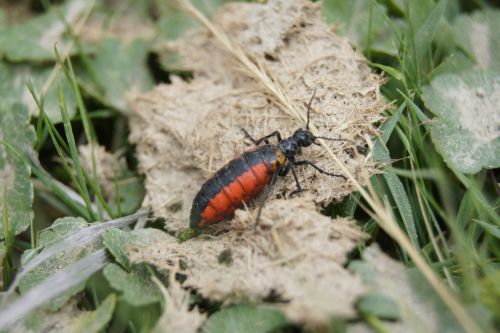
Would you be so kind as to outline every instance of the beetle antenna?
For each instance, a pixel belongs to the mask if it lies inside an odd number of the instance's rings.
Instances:
[[[315,139],[321,139],[333,141],[341,141],[348,142],[352,144],[355,144],[355,142],[351,140],[347,139],[337,138],[331,138],[319,136],[316,136]],[[321,145],[315,142],[314,143],[314,144],[319,145]]]
[[[311,109],[312,102],[315,96],[316,92],[316,87],[313,92],[313,94],[308,104],[307,113],[307,120],[306,129],[309,130],[310,111]]]

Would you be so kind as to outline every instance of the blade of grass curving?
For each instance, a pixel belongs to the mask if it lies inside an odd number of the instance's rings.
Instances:
[[[90,146],[90,152],[92,164],[92,177],[88,177],[87,173],[83,170],[82,170],[88,183],[96,195],[98,201],[110,216],[112,216],[112,211],[103,196],[101,190],[97,169],[94,146],[95,146],[95,132],[91,122],[89,121],[88,112],[82,97],[73,68],[70,57],[67,60],[67,68],[62,64],[63,70],[67,79],[70,83],[77,102],[79,113],[87,140]],[[62,61],[56,47],[55,50],[56,56],[59,61]],[[103,218],[101,211],[99,211],[100,218]]]
[[[0,309],[0,329],[4,329],[15,322],[19,320],[32,311],[71,288],[83,283],[93,274],[104,267],[110,261],[105,250],[101,249],[83,258],[77,262],[64,268],[52,275],[17,299]]]
[[[414,36],[414,44],[412,44],[415,48],[415,58],[419,63],[419,68],[422,68],[426,59],[427,54],[430,54],[431,44],[439,26],[440,20],[442,19],[444,12],[446,8],[447,0],[442,0],[437,3],[421,26],[419,27]]]
[[[34,145],[36,151],[37,150],[38,151],[42,145],[46,138],[48,134],[48,130],[43,126],[43,118],[39,116],[37,119],[36,132],[36,141]],[[34,90],[32,85],[30,81],[28,81],[27,85],[29,90],[32,95],[34,95]],[[39,109],[43,108],[43,104],[40,108],[37,101],[35,101]]]
[[[405,78],[403,73],[395,68],[381,64],[368,61],[367,63],[369,66],[377,68],[383,71],[388,74],[395,79],[399,81],[404,81]]]
[[[113,220],[92,225],[86,228],[81,229],[65,236],[61,239],[56,239],[49,243],[43,249],[39,254],[32,259],[27,261],[18,273],[6,294],[8,295],[14,292],[21,280],[31,271],[46,260],[62,253],[84,245],[98,238],[106,230],[110,228],[121,228],[135,222],[141,218],[145,217],[150,213],[147,211],[141,211],[141,212]]]
[[[69,153],[69,148],[64,140],[55,127],[52,122],[46,114],[44,110],[43,99],[39,98],[31,81],[28,79],[27,84],[28,89],[36,104],[39,111],[38,124],[41,124],[45,123],[46,126],[44,127],[49,135],[51,130],[55,137],[57,138],[57,142],[61,145],[66,153]],[[55,142],[54,138],[52,141]]]
[[[491,224],[485,221],[483,221],[479,219],[474,219],[473,221],[478,224],[489,234],[494,237],[498,239],[500,239],[500,229],[498,226],[494,225]]]
[[[420,244],[411,204],[409,200],[402,182],[392,169],[386,167],[383,176],[387,186],[389,189],[393,199],[396,204],[406,230],[414,247],[420,248]],[[396,126],[402,112],[406,108],[406,103],[403,103],[398,109],[387,121],[381,128],[382,134],[381,138],[377,138],[374,148],[374,156],[377,161],[390,161],[390,156],[388,150],[385,144],[387,142]]]
[[[57,131],[54,132],[55,128],[51,122],[42,109],[40,109],[40,116],[44,119],[47,126],[46,126],[57,153],[63,164],[63,167],[68,175],[76,186],[78,190],[82,193],[82,189],[66,159],[64,152],[60,145],[60,141],[58,139]],[[32,163],[39,169],[43,170],[39,162],[37,163]],[[34,154],[31,157],[32,162],[39,159],[34,159]],[[89,217],[91,216],[88,212],[83,215]],[[52,177],[45,172],[49,176],[48,179]],[[87,203],[85,203],[85,206],[88,207]],[[37,172],[37,176],[41,175]],[[58,193],[62,193],[59,190]],[[47,179],[45,176],[44,179]]]
[[[411,204],[403,184],[397,175],[389,169],[386,169],[383,177],[395,202],[398,209],[399,214],[403,222],[406,231],[412,243],[416,248],[420,248],[420,243]],[[385,156],[389,159],[389,154]]]
[[[54,49],[58,62],[61,62],[61,67],[67,79],[70,83],[77,102],[77,104],[82,122],[85,134],[88,142],[95,142],[95,132],[88,117],[88,112],[82,97],[77,81],[72,64],[71,59],[67,57],[67,68],[62,61],[63,61],[56,47]]]
[[[424,206],[423,199],[419,190],[419,187],[425,187],[424,183],[417,181],[416,175],[412,175],[413,183],[415,187],[415,191],[417,196],[417,200],[424,223],[425,228],[435,253],[440,263],[443,263],[444,263],[445,259],[440,247],[438,245],[436,241],[436,237],[434,235],[427,215],[427,211]],[[443,271],[450,287],[454,290],[458,290],[457,287],[452,278],[449,269],[443,264]],[[411,170],[414,171],[413,159],[411,157],[409,160],[410,162]]]
[[[428,122],[431,120],[413,101],[409,96],[398,89],[398,92],[404,99],[408,104],[410,110],[415,112],[415,114],[419,120],[419,121],[424,122]]]
[[[417,53],[415,38],[416,34],[412,23],[413,21],[411,17],[412,13],[410,9],[410,5],[409,2],[405,2],[405,10],[407,26],[408,26],[407,34],[405,34],[405,41],[403,44],[403,54],[401,55],[404,72],[406,73],[404,83],[405,83],[406,91],[409,91],[407,83],[411,79],[412,86],[416,88],[420,86],[420,65],[418,60]],[[414,81],[416,78],[416,82]]]
[[[67,110],[65,99],[60,81],[58,83],[58,89],[60,104],[60,108],[63,121],[63,124],[70,151],[70,155],[72,159],[77,177],[76,179],[79,186],[80,193],[85,202],[87,208],[90,216],[92,220],[96,220],[96,216],[92,208],[91,203],[90,197],[84,175],[83,174],[83,169],[80,162],[80,158],[77,150],[76,143],[72,129],[71,124]]]
[[[368,191],[364,189],[343,163],[333,153],[321,138],[319,142],[342,172],[362,196],[370,208],[367,211],[379,224],[408,254],[421,272],[467,332],[478,332],[482,330],[458,300],[455,294],[450,291],[423,258],[419,251],[412,244],[407,236],[398,225],[393,216],[387,200],[381,201],[368,184]],[[225,34],[217,28],[198,10],[187,0],[178,0],[180,7],[195,18],[212,33],[222,46],[248,69],[248,73],[261,83],[276,97],[278,105],[282,107],[283,111],[293,116],[300,121],[306,122],[306,117],[275,80],[274,80],[258,66],[249,59],[241,48],[235,46]],[[311,126],[310,130],[315,135],[319,135],[317,127]]]
[[[406,178],[411,178],[414,176],[418,179],[432,180],[436,180],[438,176],[434,170],[430,168],[426,168],[418,169],[414,170],[414,172],[404,169],[399,168],[389,167],[389,169],[393,170],[396,175]]]
[[[117,212],[118,216],[122,216],[121,202],[119,194],[119,186],[118,181],[116,176],[114,176],[114,183],[115,199],[115,203],[117,210]]]
[[[84,169],[84,176],[90,187],[94,193],[100,205],[104,208],[105,212],[101,214],[102,219],[104,219],[115,218],[114,213],[102,194],[101,189],[98,182],[97,181],[97,185],[89,176]]]
[[[450,165],[449,167],[455,175],[467,189],[471,191],[472,199],[478,204],[480,209],[484,211],[493,222],[498,226],[500,226],[500,216],[498,215],[493,207],[484,196],[482,192],[476,183],[471,179]]]
[[[88,213],[82,198],[75,192],[70,188],[61,183],[55,179],[43,169],[41,169],[35,165],[32,165],[33,173],[37,178],[74,212],[86,220],[90,220]],[[73,200],[78,197],[79,201]],[[79,202],[82,201],[83,205]]]

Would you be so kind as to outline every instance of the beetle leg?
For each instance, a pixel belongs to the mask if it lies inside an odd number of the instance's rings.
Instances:
[[[269,144],[269,139],[274,136],[277,138],[278,142],[281,141],[281,135],[279,131],[275,131],[270,134],[258,139],[254,139],[244,128],[241,128],[241,129],[247,138],[249,138],[257,147],[260,143],[265,142],[263,143]]]
[[[255,233],[260,222],[260,218],[263,207],[268,197],[271,192],[273,187],[275,184],[278,177],[278,172],[274,172],[276,173],[273,173],[272,177],[269,183],[263,193],[260,199],[260,203],[256,219],[254,226],[254,231]]]
[[[293,176],[297,186],[297,189],[293,191],[289,194],[290,197],[295,195],[303,191],[305,191],[304,190],[300,184],[299,180],[298,179],[298,175],[297,177],[296,171],[294,167],[294,163],[290,163],[290,167],[292,171]]]
[[[313,163],[307,160],[302,160],[304,161],[294,161],[293,164],[294,166],[303,165],[309,165],[316,169],[318,172],[334,177],[340,177],[344,179],[344,180],[348,180],[347,179],[344,175],[332,173],[325,171]]]

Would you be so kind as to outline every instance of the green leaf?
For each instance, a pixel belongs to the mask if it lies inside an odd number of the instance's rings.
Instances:
[[[19,289],[22,295],[37,285],[56,272],[76,262],[89,254],[96,248],[100,246],[99,242],[93,242],[85,246],[73,248],[71,251],[67,251],[59,255],[48,258],[26,274],[19,283]],[[59,240],[70,234],[87,226],[87,222],[81,218],[69,217],[64,217],[56,220],[50,228],[41,232],[38,240],[40,246],[50,247],[55,244]],[[85,284],[81,283],[54,299],[49,304],[49,309],[53,311],[58,309],[63,305],[75,294],[83,290]],[[28,260],[32,258],[33,250],[28,250],[23,255],[22,261],[25,265]]]
[[[436,116],[429,125],[432,139],[436,147],[446,162],[463,173],[470,174],[476,173],[483,168],[495,168],[500,166],[500,133],[497,124],[499,119],[498,106],[500,102],[500,72],[491,71],[485,72],[476,69],[472,69],[456,74],[444,74],[439,76],[431,82],[431,85],[423,88],[423,99],[427,108],[431,110]]]
[[[35,133],[33,128],[29,124],[29,112],[24,106],[18,103],[12,103],[0,98],[0,216],[3,216],[4,209],[7,209],[7,221],[11,235],[16,235],[22,232],[28,228],[33,218],[32,206],[33,198],[33,186],[30,179],[31,173],[30,167],[25,161],[25,152],[33,145],[35,138]],[[5,238],[3,224],[0,224],[0,240]]]
[[[323,3],[323,13],[327,21],[335,24],[339,24],[339,33],[350,38],[352,43],[366,50],[371,50],[393,55],[397,55],[397,47],[394,43],[397,39],[388,22],[387,10],[385,6],[370,0],[355,0],[351,1],[335,0],[325,0]]]
[[[85,312],[75,320],[71,326],[71,332],[77,333],[81,332],[83,333],[100,332],[111,319],[114,309],[116,301],[116,297],[111,293],[104,301],[95,311],[89,312]]]
[[[117,180],[115,188],[117,197],[115,199],[111,204],[114,210],[116,215],[128,215],[133,213],[137,211],[140,207],[143,201],[144,197],[144,187],[142,178],[138,176],[133,174],[130,170],[126,170],[125,173],[126,175],[121,179]],[[120,214],[118,214],[118,207],[117,203],[119,200]]]
[[[104,268],[103,273],[106,278],[113,289],[122,292],[122,296],[127,303],[134,306],[142,306],[160,302],[162,299],[161,293],[156,284],[152,281],[150,276],[151,274],[146,264],[133,265],[129,273],[116,264],[111,263]]]
[[[14,98],[25,105],[33,115],[37,116],[39,111],[34,100],[27,87],[27,82],[31,81],[39,96],[50,75],[54,66],[39,66],[17,65],[12,64],[6,65],[0,61],[0,76],[3,80],[0,80],[0,96],[7,99]],[[43,99],[45,112],[49,118],[54,123],[60,123],[62,119],[59,109],[59,100],[57,94],[57,84],[52,84]],[[75,103],[70,84],[63,75],[60,78],[68,109],[68,112],[71,117],[76,113]]]
[[[39,233],[37,242],[38,246],[45,246],[50,245],[55,241],[62,240],[65,236],[82,229],[88,226],[88,223],[84,219],[77,217],[66,217],[55,220],[51,227],[42,231]]]
[[[65,28],[64,24],[57,15],[56,7],[44,14],[22,23],[6,27],[0,30],[0,58],[5,57],[11,61],[15,62],[28,61],[36,61],[40,62],[55,59],[53,47],[56,43],[61,50],[67,45],[70,39],[64,38]],[[84,0],[67,1],[67,4],[59,8],[67,22],[73,22],[84,12],[87,2]]]
[[[130,265],[128,258],[128,248],[133,245],[140,246],[144,246],[152,241],[159,231],[154,229],[141,229],[128,232],[117,229],[108,229],[102,234],[103,244],[120,265],[128,269]]]
[[[209,318],[202,328],[202,333],[222,333],[241,332],[254,333],[271,332],[288,323],[285,317],[280,311],[270,307],[247,305],[240,305],[227,308],[217,312]]]
[[[397,304],[390,298],[384,295],[375,292],[361,297],[356,304],[356,307],[359,312],[365,315],[373,315],[382,319],[387,320],[398,320],[401,316],[399,308]]]
[[[483,11],[477,11],[469,15],[462,15],[455,20],[453,24],[453,31],[456,44],[473,59],[475,60],[479,68],[500,70],[500,10],[487,9]]]
[[[146,40],[138,39],[127,45],[117,39],[106,39],[101,42],[97,51],[97,55],[91,64],[95,72],[99,74],[97,77],[104,92],[102,97],[106,103],[111,105],[115,108],[125,112],[127,109],[126,94],[132,92],[143,92],[152,88],[153,84],[153,80],[147,68],[147,55],[149,51],[149,45]]]
[[[29,315],[21,322],[15,325],[12,331],[25,332],[38,332],[53,333],[57,332],[88,333],[97,333],[103,330],[112,317],[116,302],[116,296],[111,293],[95,311],[83,311],[79,309],[76,302],[70,303],[58,311],[53,313],[43,310],[38,310]]]

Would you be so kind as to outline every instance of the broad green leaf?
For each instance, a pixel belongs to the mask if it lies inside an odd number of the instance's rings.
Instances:
[[[389,320],[395,320],[399,319],[401,315],[400,310],[396,302],[391,299],[391,298],[376,292],[361,297],[356,304],[356,307],[359,312],[365,315],[373,315],[382,319]]]
[[[67,45],[69,40],[63,36],[66,29],[63,23],[58,16],[55,7],[46,13],[22,23],[6,27],[0,30],[0,58],[5,57],[11,61],[15,62],[28,61],[38,61],[55,60],[54,49],[55,43],[61,50]],[[88,1],[82,0],[67,1],[67,4],[59,8],[63,14],[66,22],[73,22],[82,14]]]
[[[29,123],[29,113],[26,107],[18,103],[12,103],[0,97],[0,216],[3,216],[5,208],[7,211],[7,222],[11,235],[16,235],[22,232],[28,228],[33,218],[32,206],[33,196],[33,186],[31,180],[31,170],[29,165],[25,161],[25,152],[33,145],[35,138],[35,133],[32,127]],[[5,238],[3,224],[0,224],[0,240]]]
[[[342,35],[349,37],[352,43],[366,50],[371,50],[393,55],[397,55],[397,39],[389,24],[387,22],[388,19],[386,7],[382,4],[367,0],[355,0],[351,1],[333,0],[325,0],[323,3],[323,11],[324,15],[329,22],[339,25],[339,30]],[[397,20],[392,23],[398,26]]]
[[[61,332],[84,333],[98,333],[104,329],[112,317],[116,302],[116,296],[112,294],[106,298],[98,308],[93,311],[83,311],[79,309],[76,302],[70,303],[58,311],[51,313],[45,310],[38,310],[26,317],[23,321],[16,324],[12,327],[12,331],[28,333],[42,332],[49,333]]]
[[[161,293],[157,286],[151,279],[151,274],[146,264],[133,265],[129,273],[116,264],[111,263],[104,268],[103,273],[106,278],[113,289],[122,292],[123,299],[132,306],[143,306],[159,302],[163,299]]]
[[[106,39],[101,42],[97,50],[97,54],[91,65],[96,73],[101,87],[104,91],[103,98],[105,102],[120,110],[125,112],[127,109],[126,94],[132,92],[142,92],[150,89],[153,85],[153,81],[147,67],[147,55],[149,51],[149,43],[141,39],[136,40],[127,46],[118,39]]]
[[[453,31],[456,44],[473,59],[475,60],[478,67],[484,69],[491,69],[500,70],[500,10],[487,9],[489,10],[477,11],[469,15],[462,15],[455,20],[453,24]]]
[[[65,217],[55,220],[51,227],[40,232],[38,236],[37,245],[42,246],[50,245],[55,241],[63,239],[65,236],[88,226],[88,224],[85,220],[81,218],[69,217]]]
[[[444,74],[439,76],[431,82],[431,85],[423,88],[423,99],[427,108],[433,112],[436,116],[429,125],[433,142],[445,161],[460,171],[467,174],[473,174],[484,168],[495,168],[500,166],[500,132],[497,125],[499,120],[498,104],[500,106],[500,72],[496,71],[485,72],[476,69],[472,69],[456,74]]]
[[[134,175],[131,171],[127,170],[125,173],[126,175],[121,179],[117,179],[117,192],[118,198],[110,203],[116,215],[128,215],[133,213],[137,211],[140,207],[144,198],[144,187],[143,182],[141,177]],[[118,214],[118,208],[116,202],[117,199],[120,200],[120,214]]]
[[[287,319],[284,316],[279,310],[270,307],[247,305],[240,305],[236,306],[232,306],[217,312],[208,319],[201,331],[203,333],[225,333],[240,332],[255,333],[272,332],[288,323]]]
[[[76,262],[90,253],[96,248],[100,246],[99,242],[93,242],[81,247],[77,247],[53,257],[48,258],[25,275],[19,283],[19,289],[22,295],[32,288],[37,285],[56,272]],[[67,217],[56,220],[50,228],[41,232],[39,238],[39,246],[44,246],[49,247],[55,244],[57,240],[63,239],[66,235],[86,227],[88,222],[80,218]],[[66,303],[73,295],[81,291],[84,287],[84,282],[69,290],[51,301],[48,308],[53,311],[56,310]],[[23,254],[23,262],[25,263],[33,254],[30,249]]]
[[[23,65],[6,64],[0,61],[0,76],[3,80],[0,80],[0,97],[9,98],[14,98],[25,105],[33,115],[38,116],[39,110],[30,92],[27,87],[27,82],[30,81],[35,88],[38,98],[53,69],[53,66],[34,65],[32,66],[21,64]],[[43,99],[45,112],[49,118],[54,123],[58,123],[62,121],[57,93],[57,78],[48,90]],[[61,73],[58,79],[60,78],[64,93],[69,115],[72,116],[76,113],[76,108],[70,84]]]
[[[153,240],[156,234],[160,232],[160,231],[153,229],[141,229],[128,232],[117,229],[109,229],[104,232],[102,236],[103,242],[108,251],[112,254],[116,261],[122,266],[128,269],[130,265],[128,258],[128,248],[133,245],[144,246]]]

